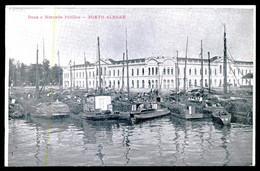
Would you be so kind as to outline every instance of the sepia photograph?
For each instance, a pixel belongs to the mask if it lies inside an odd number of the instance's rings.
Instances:
[[[256,35],[256,6],[252,5],[186,5],[76,5],[6,5],[5,10],[5,134],[4,162],[6,167],[79,166],[83,167],[98,166],[255,166],[255,140],[256,130],[255,107]]]

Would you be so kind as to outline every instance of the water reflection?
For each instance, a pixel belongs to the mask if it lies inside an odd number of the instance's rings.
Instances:
[[[242,165],[245,163],[251,163],[250,150],[252,148],[249,143],[252,136],[252,132],[251,127],[233,124],[230,126],[223,126],[214,123],[209,120],[188,121],[169,116],[164,118],[152,120],[133,125],[124,122],[110,121],[94,121],[80,120],[68,118],[60,120],[50,120],[49,131],[48,128],[48,119],[32,118],[27,118],[27,120],[16,120],[14,119],[9,121],[9,149],[16,154],[20,154],[13,157],[9,156],[9,163],[14,166],[18,165],[39,166],[43,166],[46,158],[47,131],[50,135],[49,152],[49,158],[50,165],[67,165],[71,166],[75,165],[86,166],[84,165],[96,166],[117,165],[121,166],[131,165],[135,166],[144,165],[158,165],[193,166],[221,165],[228,166],[233,164]],[[240,147],[244,148],[242,151]],[[237,135],[240,135],[239,139]]]

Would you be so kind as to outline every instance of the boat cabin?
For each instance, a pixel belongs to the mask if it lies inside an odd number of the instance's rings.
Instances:
[[[108,110],[112,112],[113,108],[112,110],[111,97],[112,96],[106,95],[90,95],[85,99],[84,100],[86,101],[83,101],[83,111],[93,111],[97,110],[104,111],[108,111]]]

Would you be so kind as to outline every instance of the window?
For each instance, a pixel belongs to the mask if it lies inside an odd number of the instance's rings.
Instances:
[[[189,81],[189,87],[191,87],[192,86],[191,81],[190,79]]]
[[[217,75],[217,71],[215,67],[215,75]]]
[[[152,75],[154,75],[154,68],[152,68]]]
[[[158,87],[158,80],[155,80],[155,86],[157,90]]]
[[[84,72],[82,72],[82,76],[84,79]]]
[[[101,66],[100,71],[100,75],[102,75],[102,72],[103,70]]]
[[[166,69],[164,67],[163,72],[164,76],[166,73]]]
[[[152,81],[148,80],[148,87],[151,88],[151,82]]]
[[[152,69],[148,68],[148,74],[149,76],[151,71],[150,70]]]
[[[120,74],[120,72],[118,68],[118,77]]]
[[[164,78],[163,84],[163,88],[166,88],[166,80]]]
[[[171,80],[171,87],[174,88],[174,80]]]
[[[132,76],[134,76],[134,69],[132,69]]]
[[[137,80],[137,88],[139,88],[139,80]]]
[[[207,80],[206,78],[205,81],[205,87],[208,87]]]
[[[145,82],[146,81],[142,80],[142,88],[145,88]]]
[[[197,72],[196,68],[195,67],[194,72],[196,76]]]
[[[91,77],[91,72],[89,72],[89,77]]]
[[[92,77],[95,77],[94,70],[92,73]]]
[[[144,68],[142,68],[142,75],[144,75]]]
[[[109,86],[111,89],[111,81],[109,81]]]
[[[167,68],[167,75],[170,75],[170,68]]]
[[[194,84],[196,88],[197,85],[197,80],[195,78]]]
[[[191,75],[191,69],[189,69],[189,75]]]
[[[134,80],[132,80],[132,88],[134,88]]]
[[[76,72],[76,78],[78,78],[78,72]]]
[[[98,77],[99,73],[98,75],[99,71],[98,73],[98,68],[96,68],[96,74]]]
[[[79,72],[79,78],[81,78],[81,72]]]
[[[219,87],[223,86],[222,85],[222,80],[220,79],[219,83]]]
[[[118,79],[118,88],[120,88],[120,81]]]
[[[173,75],[173,68],[171,68],[171,75]]]
[[[139,69],[137,67],[137,77],[139,74]],[[138,88],[139,88],[139,87],[138,86]]]
[[[104,68],[104,75],[106,75],[106,68]]]
[[[113,76],[115,76],[115,70],[113,70]]]
[[[152,80],[152,90],[154,87],[154,80]]]
[[[111,76],[111,70],[109,70],[109,76]]]
[[[113,87],[115,87],[115,80],[113,80]]]
[[[157,76],[158,74],[158,68],[156,66],[156,72],[155,70]]]
[[[222,74],[222,65],[220,65],[220,74]]]

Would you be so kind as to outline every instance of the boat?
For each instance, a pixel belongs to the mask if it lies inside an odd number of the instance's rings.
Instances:
[[[114,119],[115,120],[119,119],[119,112],[117,111],[113,112],[113,107],[111,101],[112,97],[110,95],[106,94],[99,94],[95,95],[88,95],[83,101],[83,112],[80,112],[79,116],[81,119],[92,120],[110,120]]]
[[[187,104],[181,103],[174,103],[176,104],[171,104],[168,108],[171,112],[172,115],[178,118],[189,120],[194,119],[202,119],[204,115],[202,115],[204,114],[197,111],[196,110],[196,105],[191,103],[185,103]]]
[[[51,103],[47,102],[38,103],[34,108],[34,111],[32,108],[32,112],[30,112],[29,116],[35,117],[46,118],[58,118],[65,117],[69,116],[70,110],[67,104],[65,104],[59,101],[56,101]]]
[[[170,114],[170,111],[168,109],[164,108],[158,108],[158,107],[157,103],[148,103],[148,105],[145,103],[137,103],[134,105],[132,105],[132,113],[131,111],[130,116],[132,123],[136,123],[140,121],[143,121],[148,119],[152,119],[164,116]]]
[[[212,113],[217,110],[224,110],[224,109],[219,103],[215,103],[211,101],[207,100],[206,99],[205,104],[203,110],[203,111],[204,118],[210,118],[212,117]]]
[[[231,123],[231,114],[224,110],[215,110],[212,114],[212,116],[213,122],[223,125],[230,125]]]

